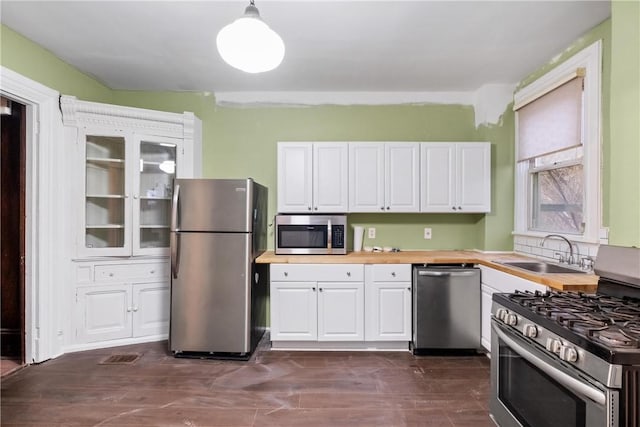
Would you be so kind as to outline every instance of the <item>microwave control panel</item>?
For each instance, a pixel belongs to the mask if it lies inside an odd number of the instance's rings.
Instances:
[[[332,228],[332,247],[335,248],[344,248],[345,246],[344,235],[344,225],[334,225]]]

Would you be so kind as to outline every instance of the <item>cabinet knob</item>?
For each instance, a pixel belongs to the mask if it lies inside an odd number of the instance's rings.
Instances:
[[[151,274],[155,274],[155,270],[151,270],[150,273]]]
[[[113,277],[114,275],[114,273],[109,273],[109,277]]]
[[[127,309],[127,312],[131,312],[132,310],[131,306],[130,308],[129,306]]]
[[[396,273],[394,272],[392,272],[391,275],[392,277],[396,277]]]
[[[287,277],[288,277],[288,272],[284,272],[284,276]]]
[[[133,308],[133,311],[136,312],[138,311],[138,307],[137,306]]]
[[[318,209],[317,205],[314,209],[315,210],[317,211]]]
[[[351,277],[351,272],[348,272],[346,273],[348,277]]]
[[[386,210],[390,210],[390,207],[388,206],[387,205]]]
[[[308,209],[310,211],[313,209],[309,206]]]
[[[136,195],[133,196],[134,199],[138,199],[138,196]]]
[[[458,206],[458,210],[462,210],[461,206]]]
[[[457,210],[457,209],[454,205],[452,208],[453,210]]]
[[[411,291],[411,287],[407,287],[407,290],[410,291]]]
[[[323,290],[323,288],[319,288],[319,292],[322,292]]]
[[[382,205],[381,210],[384,210],[384,206],[383,207]]]
[[[314,287],[312,287],[312,291],[314,291],[315,293],[316,289],[315,287]]]

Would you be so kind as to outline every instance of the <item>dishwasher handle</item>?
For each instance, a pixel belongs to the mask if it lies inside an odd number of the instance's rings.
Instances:
[[[478,273],[474,270],[464,271],[460,270],[456,271],[449,271],[427,270],[418,270],[417,272],[418,276],[426,276],[439,277],[452,276],[450,275],[457,276],[472,276]]]

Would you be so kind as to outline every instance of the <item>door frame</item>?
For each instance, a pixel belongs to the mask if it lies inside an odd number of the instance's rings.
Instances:
[[[6,97],[26,105],[26,126],[25,265],[25,348],[24,360],[26,364],[43,361],[63,353],[63,340],[64,330],[61,319],[66,293],[64,293],[66,256],[68,245],[65,235],[66,226],[62,209],[66,198],[63,192],[65,185],[63,148],[64,135],[59,105],[60,93],[4,67],[0,67],[0,92]]]

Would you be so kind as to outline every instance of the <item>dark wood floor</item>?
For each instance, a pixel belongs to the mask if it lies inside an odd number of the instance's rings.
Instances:
[[[268,351],[268,341],[264,341],[249,362],[175,359],[168,353],[166,342],[137,345],[67,354],[39,365],[28,366],[2,379],[0,416],[2,426],[203,426],[473,426],[494,426],[488,416],[489,380],[489,360],[484,356],[414,356],[409,353],[387,352],[297,352]],[[100,364],[111,354],[137,353],[142,356],[133,364]]]

